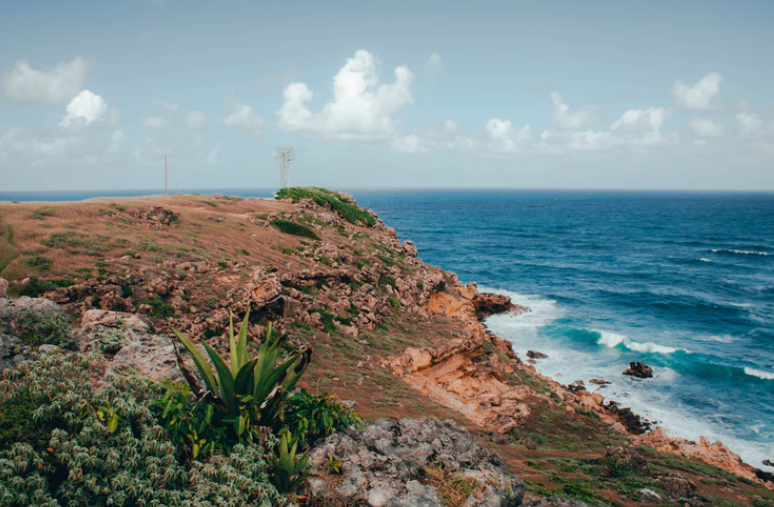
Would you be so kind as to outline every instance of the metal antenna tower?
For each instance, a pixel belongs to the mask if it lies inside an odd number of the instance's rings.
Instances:
[[[290,185],[290,165],[291,161],[295,160],[295,155],[292,146],[284,147],[278,146],[276,150],[276,154],[280,164],[280,188],[288,188]]]

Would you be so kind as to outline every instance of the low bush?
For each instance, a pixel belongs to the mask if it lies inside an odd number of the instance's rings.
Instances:
[[[130,377],[116,377],[97,393],[92,387],[91,376],[101,366],[97,358],[52,353],[44,356],[38,361],[25,363],[10,372],[8,383],[12,391],[11,403],[32,399],[37,406],[31,418],[48,432],[45,443],[39,438],[14,443],[0,451],[0,503],[10,507],[37,505],[51,507],[74,505],[108,506],[159,505],[200,506],[204,507],[254,505],[263,507],[288,505],[288,501],[271,483],[263,447],[235,445],[228,455],[214,455],[203,461],[180,461],[176,447],[165,430],[158,425],[151,403],[162,393],[159,386],[147,381]]]
[[[310,228],[304,225],[290,221],[281,219],[275,219],[270,223],[275,227],[284,233],[312,239],[319,240],[319,236]]]
[[[138,304],[146,304],[151,307],[150,316],[154,318],[162,319],[166,319],[174,315],[174,309],[165,301],[160,296],[156,296],[150,300],[142,301],[138,302]]]
[[[65,288],[74,285],[74,281],[66,279],[39,279],[35,277],[31,277],[26,284],[11,284],[8,289],[9,295],[17,297],[24,296],[35,298],[42,296],[47,292],[53,291],[59,288]]]
[[[26,308],[18,318],[16,325],[20,339],[24,344],[36,347],[45,344],[50,344],[65,348],[70,346],[73,343],[70,335],[70,322],[64,315],[57,313],[42,314],[36,312],[30,308]]]
[[[324,189],[315,187],[295,187],[281,189],[276,195],[276,199],[290,199],[296,202],[302,199],[311,199],[317,204],[321,206],[329,205],[331,209],[344,219],[353,224],[360,223],[369,227],[375,225],[376,221],[374,217],[367,211],[353,204],[350,204],[341,194]]]

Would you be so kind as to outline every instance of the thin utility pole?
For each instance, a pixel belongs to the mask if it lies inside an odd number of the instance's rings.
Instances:
[[[165,194],[168,195],[168,157],[169,156],[165,155]]]

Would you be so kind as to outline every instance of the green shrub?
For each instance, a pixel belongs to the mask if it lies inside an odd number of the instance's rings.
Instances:
[[[19,337],[22,343],[35,347],[45,344],[50,344],[65,348],[70,346],[73,343],[70,335],[70,322],[64,315],[57,313],[41,314],[36,312],[30,308],[26,308],[19,317],[16,325],[18,329]]]
[[[307,226],[290,221],[281,219],[275,219],[270,223],[275,227],[284,233],[312,239],[319,240],[319,236]]]
[[[137,304],[146,304],[151,306],[150,316],[154,318],[165,319],[172,317],[174,314],[174,309],[158,295],[151,299],[152,300],[141,301]]]
[[[42,280],[35,277],[31,277],[26,284],[13,284],[9,286],[8,291],[9,295],[14,296],[25,296],[35,298],[39,297],[48,292],[56,290],[58,288],[64,288],[69,287],[75,284],[72,280],[64,279],[48,279]]]
[[[380,278],[379,285],[382,287],[390,286],[394,288],[396,287],[396,280],[395,278],[391,276],[385,275]]]
[[[262,447],[236,445],[227,456],[213,456],[205,461],[180,462],[177,457],[177,449],[165,430],[159,426],[150,405],[161,393],[159,386],[147,381],[130,377],[116,377],[98,392],[92,387],[92,373],[103,367],[94,356],[90,358],[55,353],[23,364],[10,372],[9,381],[13,388],[12,401],[24,396],[41,402],[33,416],[36,423],[53,426],[47,443],[17,443],[0,451],[0,500],[4,506],[17,507],[32,505],[55,507],[71,505],[110,506],[165,505],[214,507],[252,505],[264,507],[289,505],[287,499],[271,484]]]
[[[112,329],[98,338],[99,347],[102,352],[108,354],[116,354],[124,346],[129,342],[122,331],[118,329]]]
[[[375,225],[376,221],[374,217],[367,211],[355,205],[348,203],[339,193],[324,189],[315,187],[295,187],[291,188],[283,188],[276,195],[276,199],[292,199],[294,203],[302,199],[311,199],[320,206],[330,205],[331,209],[344,219],[353,224],[360,223],[369,227]]]
[[[324,331],[330,334],[336,331],[339,328],[334,324],[335,315],[323,309],[315,308],[308,311],[312,314],[316,313],[320,315],[322,319]]]
[[[37,268],[41,270],[49,270],[52,264],[52,260],[44,256],[32,256],[25,259],[25,264],[30,267]]]
[[[289,397],[285,405],[284,421],[280,421],[282,426],[277,433],[281,433],[284,429],[290,432],[293,438],[303,441],[308,445],[312,445],[318,440],[331,434],[342,427],[359,425],[363,422],[352,409],[342,404],[335,395],[316,396],[301,388]]]

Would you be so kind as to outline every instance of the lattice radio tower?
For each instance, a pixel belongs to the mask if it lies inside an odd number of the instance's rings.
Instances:
[[[292,146],[285,147],[277,146],[276,153],[280,166],[280,188],[288,188],[290,185],[290,164],[295,158]]]

